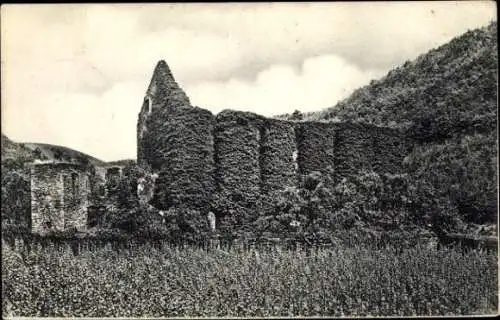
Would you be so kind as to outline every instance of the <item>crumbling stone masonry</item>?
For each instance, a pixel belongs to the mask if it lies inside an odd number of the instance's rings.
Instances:
[[[84,231],[87,227],[87,216],[88,198],[90,191],[90,185],[88,172],[83,166],[72,163],[48,162],[50,163],[34,163],[30,165],[31,185],[31,207],[32,231],[37,233],[55,230],[60,231],[75,228],[79,231]]]

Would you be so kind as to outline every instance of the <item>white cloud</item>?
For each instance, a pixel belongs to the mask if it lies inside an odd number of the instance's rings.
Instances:
[[[384,71],[376,70],[362,70],[355,65],[338,56],[332,55],[323,55],[317,57],[306,59],[298,70],[289,65],[273,65],[259,73],[254,81],[246,81],[235,78],[221,82],[206,82],[186,87],[186,92],[190,97],[193,104],[207,108],[216,113],[224,109],[232,109],[245,111],[249,110],[267,116],[289,112],[298,109],[304,112],[322,109],[333,105],[341,99],[346,97],[355,89],[382,75]]]

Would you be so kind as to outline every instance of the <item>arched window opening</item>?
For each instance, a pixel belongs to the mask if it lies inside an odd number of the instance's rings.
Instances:
[[[145,97],[144,99],[143,106],[143,110],[147,111],[147,114],[151,114],[152,110],[152,103],[150,98],[149,97]]]
[[[85,178],[85,190],[88,191],[91,189],[90,183],[90,179],[88,175]]]

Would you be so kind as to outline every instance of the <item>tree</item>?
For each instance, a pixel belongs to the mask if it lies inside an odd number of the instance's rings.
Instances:
[[[292,114],[290,118],[292,120],[301,120],[303,119],[303,115],[299,110],[295,110]]]
[[[255,223],[255,227],[258,233],[262,234],[266,233],[274,236],[283,237],[296,237],[313,241],[323,239],[326,235],[328,238],[331,230],[332,230],[331,217],[334,213],[333,206],[335,199],[328,185],[329,176],[319,172],[313,172],[303,177],[298,187],[290,187],[279,192],[268,198],[269,204],[263,214],[259,217]]]
[[[2,203],[1,208],[2,222],[8,222],[15,225],[24,226],[30,228],[31,219],[30,204],[30,182],[22,172],[18,170],[10,170],[2,166],[2,192]]]
[[[63,154],[61,150],[57,149],[56,148],[53,152],[54,159],[58,160],[62,160]]]

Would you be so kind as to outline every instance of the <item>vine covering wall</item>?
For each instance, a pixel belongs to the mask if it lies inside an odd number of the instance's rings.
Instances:
[[[402,168],[403,159],[412,145],[399,131],[365,124],[308,122],[296,122],[265,118],[255,113],[226,110],[215,116],[209,111],[191,105],[185,94],[175,81],[165,63],[159,62],[147,94],[147,98],[139,116],[138,127],[138,165],[159,177],[155,180],[153,204],[161,210],[179,206],[196,208],[201,212],[216,211],[219,217],[234,214],[246,216],[240,223],[251,220],[248,215],[254,215],[260,199],[284,188],[296,186],[300,176],[316,171],[323,172],[334,172],[334,178],[337,182],[364,169],[384,173],[398,173]]]

